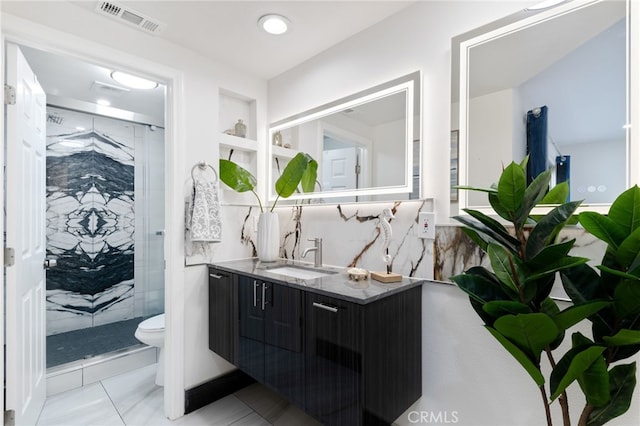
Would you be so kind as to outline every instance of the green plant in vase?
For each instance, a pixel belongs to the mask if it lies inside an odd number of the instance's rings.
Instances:
[[[279,248],[279,227],[277,215],[273,211],[279,199],[289,197],[300,188],[304,193],[313,192],[316,181],[318,163],[311,156],[305,153],[298,153],[288,162],[281,175],[275,183],[276,199],[268,211],[266,211],[256,191],[257,179],[247,170],[232,161],[224,159],[219,160],[220,179],[228,186],[235,191],[241,193],[249,191],[255,195],[261,212],[258,224],[257,250],[260,260],[268,262],[274,261],[278,258]]]
[[[486,192],[495,214],[510,224],[509,229],[496,219],[474,210],[466,209],[467,214],[454,217],[465,226],[463,230],[488,256],[492,269],[476,266],[451,278],[469,297],[472,307],[484,322],[487,330],[522,366],[540,390],[548,426],[552,424],[550,404],[558,400],[565,426],[570,425],[569,404],[565,390],[572,383],[577,381],[587,401],[578,425],[600,425],[628,410],[635,385],[635,363],[616,366],[608,370],[610,364],[637,353],[640,347],[640,191],[636,186],[622,194],[612,206],[608,217],[589,212],[578,215],[581,224],[591,233],[609,244],[599,274],[587,264],[588,259],[569,255],[576,240],[560,241],[558,237],[561,230],[573,220],[580,201],[566,202],[569,190],[566,181],[549,190],[551,171],[544,172],[526,185],[526,159],[520,164],[512,163],[503,170],[498,183],[489,188],[459,187],[463,189]],[[586,320],[593,321],[593,340],[577,332],[572,335],[572,348],[560,358],[555,354],[568,329]],[[558,274],[574,305],[563,310],[549,296]],[[558,204],[545,215],[535,216],[531,212],[539,204]],[[552,368],[549,379],[545,378],[541,365],[545,357]]]

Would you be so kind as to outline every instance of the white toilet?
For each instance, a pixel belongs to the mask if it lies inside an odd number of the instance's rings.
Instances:
[[[165,326],[165,313],[151,317],[141,322],[136,329],[135,336],[139,341],[150,346],[159,348],[156,377],[155,385],[164,386],[164,348]]]

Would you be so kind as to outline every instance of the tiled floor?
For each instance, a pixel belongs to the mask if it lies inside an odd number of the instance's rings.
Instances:
[[[62,425],[67,426],[86,426],[90,425],[109,426],[151,426],[174,425],[184,426],[217,425],[251,426],[272,425],[280,426],[319,425],[315,420],[262,386],[255,384],[215,402],[174,421],[165,418],[163,412],[163,388],[155,385],[155,364],[126,373],[80,388],[71,390],[48,398],[36,426]]]

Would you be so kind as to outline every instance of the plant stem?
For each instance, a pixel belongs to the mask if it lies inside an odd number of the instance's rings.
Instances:
[[[550,408],[548,402],[546,391],[544,385],[539,386],[543,403],[545,410],[546,418],[547,422],[547,426],[552,426],[553,424],[551,416]]]
[[[582,412],[578,422],[578,426],[586,426],[588,422],[590,416],[594,409],[594,408],[591,404],[586,404]]]
[[[558,400],[561,408],[563,421],[563,426],[569,426],[571,425],[567,394],[564,390],[560,396],[559,396]],[[548,346],[545,350],[552,369],[555,369],[556,365],[551,349]]]

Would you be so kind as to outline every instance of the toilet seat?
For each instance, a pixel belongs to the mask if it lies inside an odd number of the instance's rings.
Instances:
[[[165,327],[165,314],[159,314],[161,315],[154,316],[143,321],[138,325],[139,329],[145,332],[160,332],[164,331]]]

